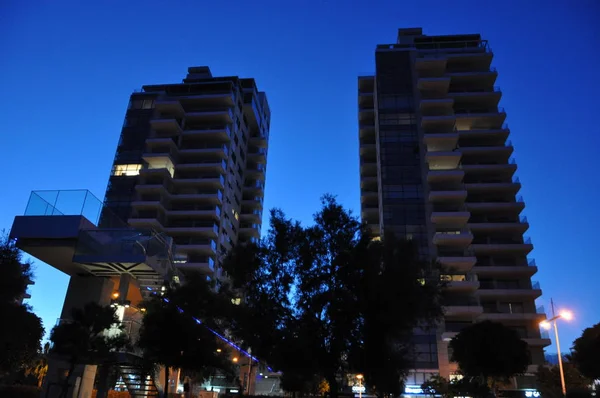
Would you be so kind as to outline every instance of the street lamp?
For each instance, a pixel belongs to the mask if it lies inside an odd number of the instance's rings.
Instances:
[[[356,377],[358,379],[359,383],[359,398],[362,398],[362,381],[364,376],[361,374],[357,374]]]
[[[557,324],[557,320],[561,318],[567,321],[573,320],[573,313],[567,310],[561,310],[556,316],[553,300],[551,299],[552,318],[551,319],[540,322],[540,326],[548,330],[553,326],[555,334],[555,337],[558,354],[559,369],[562,392],[563,396],[566,396],[566,389],[562,359]]]

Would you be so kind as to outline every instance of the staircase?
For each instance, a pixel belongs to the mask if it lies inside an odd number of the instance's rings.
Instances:
[[[155,384],[153,379],[150,375],[146,374],[138,367],[131,365],[120,365],[118,368],[123,381],[127,387],[128,391],[132,398],[141,397],[159,397],[159,392]]]

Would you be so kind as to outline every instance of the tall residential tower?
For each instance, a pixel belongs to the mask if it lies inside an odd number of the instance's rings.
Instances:
[[[375,54],[376,68],[374,76],[360,76],[358,81],[361,211],[362,220],[369,224],[377,236],[387,232],[416,241],[422,260],[438,260],[448,271],[442,277],[449,282],[444,292],[445,321],[436,333],[421,332],[415,335],[415,367],[405,384],[418,386],[434,372],[450,378],[456,371],[456,364],[449,362],[448,341],[463,328],[474,322],[485,320],[499,321],[517,331],[530,344],[533,365],[544,364],[543,348],[551,342],[540,336],[539,323],[546,316],[536,309],[535,301],[541,294],[540,286],[529,279],[538,269],[526,256],[534,247],[522,234],[528,229],[528,222],[521,214],[524,204],[518,193],[521,185],[515,175],[517,166],[511,156],[513,151],[503,109],[498,106],[502,94],[494,84],[498,74],[491,65],[493,54],[486,41],[476,34],[433,36],[423,35],[420,28],[399,30],[396,44],[377,45]],[[517,389],[533,387],[533,376],[517,377]]]
[[[105,207],[134,227],[164,232],[172,238],[176,248],[175,261],[181,269],[193,269],[206,273],[209,278],[219,278],[219,257],[239,241],[256,239],[260,237],[270,118],[270,112],[265,93],[258,90],[254,80],[235,77],[213,77],[208,67],[191,67],[182,83],[143,86],[142,90],[131,95],[105,198]],[[108,218],[103,218],[100,225],[109,226]]]

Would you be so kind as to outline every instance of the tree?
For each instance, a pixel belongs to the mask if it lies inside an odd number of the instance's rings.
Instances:
[[[155,296],[143,303],[146,309],[137,345],[143,350],[143,357],[148,361],[163,365],[165,369],[164,394],[168,395],[168,374],[170,369],[179,368],[189,374],[193,374],[195,380],[206,380],[216,368],[228,376],[233,377],[234,367],[229,358],[227,350],[210,330],[219,326],[219,319],[215,315],[218,309],[226,308],[226,303],[216,294],[212,292],[207,282],[199,274],[191,273],[184,278],[185,283],[177,287],[169,287],[163,296]]]
[[[40,342],[44,333],[41,319],[31,312],[29,306],[21,303],[28,285],[33,280],[32,264],[22,260],[22,253],[3,231],[0,237],[0,269],[2,273],[0,280],[0,318],[10,321],[10,327],[0,328],[0,373],[5,373],[24,368],[37,357],[40,347]]]
[[[600,379],[600,323],[584,330],[581,336],[574,341],[572,349],[571,358],[574,364],[581,373],[581,374],[590,379],[596,380]]]
[[[412,364],[413,354],[413,347],[411,343],[414,327],[418,326],[426,329],[433,326],[442,315],[440,304],[441,283],[437,265],[419,261],[415,245],[410,241],[397,241],[389,232],[384,241],[370,243],[364,257],[360,256],[358,260],[368,265],[365,270],[360,297],[362,327],[361,328],[362,344],[357,345],[358,353],[354,367],[363,370],[366,383],[379,395],[399,395],[402,391],[401,382]]]
[[[331,396],[336,397],[340,381],[346,373],[371,371],[369,367],[378,367],[370,376],[381,393],[400,391],[400,378],[410,365],[410,341],[413,327],[427,323],[441,313],[437,299],[436,283],[423,283],[425,274],[419,262],[412,257],[413,252],[391,239],[382,244],[374,243],[368,231],[352,213],[344,208],[330,194],[322,197],[322,208],[314,216],[314,226],[302,227],[299,222],[287,219],[281,210],[272,210],[269,233],[259,244],[241,244],[227,257],[224,267],[231,279],[230,288],[244,296],[234,318],[232,333],[270,364],[283,372],[284,388],[299,390],[316,378],[324,378],[329,385]],[[417,302],[411,294],[423,299],[427,304],[410,306],[404,302]],[[407,309],[407,313],[399,315],[393,308]]]
[[[563,398],[559,367],[556,365],[554,366],[539,366],[536,376],[538,388],[539,391],[544,398]],[[567,393],[578,391],[582,391],[589,390],[589,386],[593,383],[591,380],[583,376],[571,362],[563,362],[563,367],[565,380],[565,384],[567,388]]]
[[[491,387],[495,390],[496,382],[505,381],[514,376],[525,372],[530,362],[530,356],[527,343],[522,340],[517,332],[499,323],[490,321],[482,321],[474,324],[464,329],[450,341],[449,347],[452,351],[451,360],[458,363],[459,368],[464,375],[475,378],[479,377],[483,384],[491,383]]]
[[[47,374],[48,368],[48,356],[50,348],[50,343],[46,342],[43,349],[38,356],[29,367],[26,368],[25,372],[25,376],[32,375],[36,377],[38,381],[38,389],[42,386],[44,380]]]
[[[464,377],[450,381],[438,375],[431,378],[421,385],[423,392],[433,397],[439,395],[443,398],[462,397],[468,396],[475,397],[483,397],[488,396],[490,391],[486,384],[482,384],[480,380],[476,378]]]
[[[77,364],[90,364],[107,365],[111,363],[114,352],[125,348],[130,344],[128,338],[124,333],[114,308],[109,306],[104,307],[92,302],[87,304],[82,308],[73,308],[70,320],[62,322],[53,328],[50,338],[53,344],[50,353],[69,362],[69,369],[64,380],[61,392],[61,397],[66,397],[70,379]]]

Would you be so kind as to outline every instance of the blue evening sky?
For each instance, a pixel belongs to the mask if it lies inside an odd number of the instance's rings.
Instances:
[[[600,40],[600,3],[596,0],[512,1],[360,1],[344,0],[296,1],[80,1],[15,1],[0,1],[0,113],[2,117],[0,140],[5,170],[0,198],[0,228],[10,228],[14,216],[23,213],[31,190],[87,188],[102,198],[130,93],[144,84],[179,82],[190,65],[210,65],[214,75],[236,75],[255,78],[259,88],[267,93],[272,113],[271,133],[265,207],[282,207],[288,215],[307,223],[319,206],[319,197],[325,192],[335,193],[344,205],[359,211],[357,107],[357,76],[373,73],[375,45],[395,42],[398,27],[423,27],[425,34],[481,33],[493,49],[503,96],[523,189],[534,252],[540,272],[533,278],[541,282],[544,293],[539,302],[547,307],[550,299],[574,311],[577,319],[560,327],[565,347],[585,328],[600,321],[600,266],[597,255],[600,187],[595,167],[600,141],[598,137]],[[37,262],[37,279],[30,302],[49,330],[60,313],[68,278],[44,263]]]

